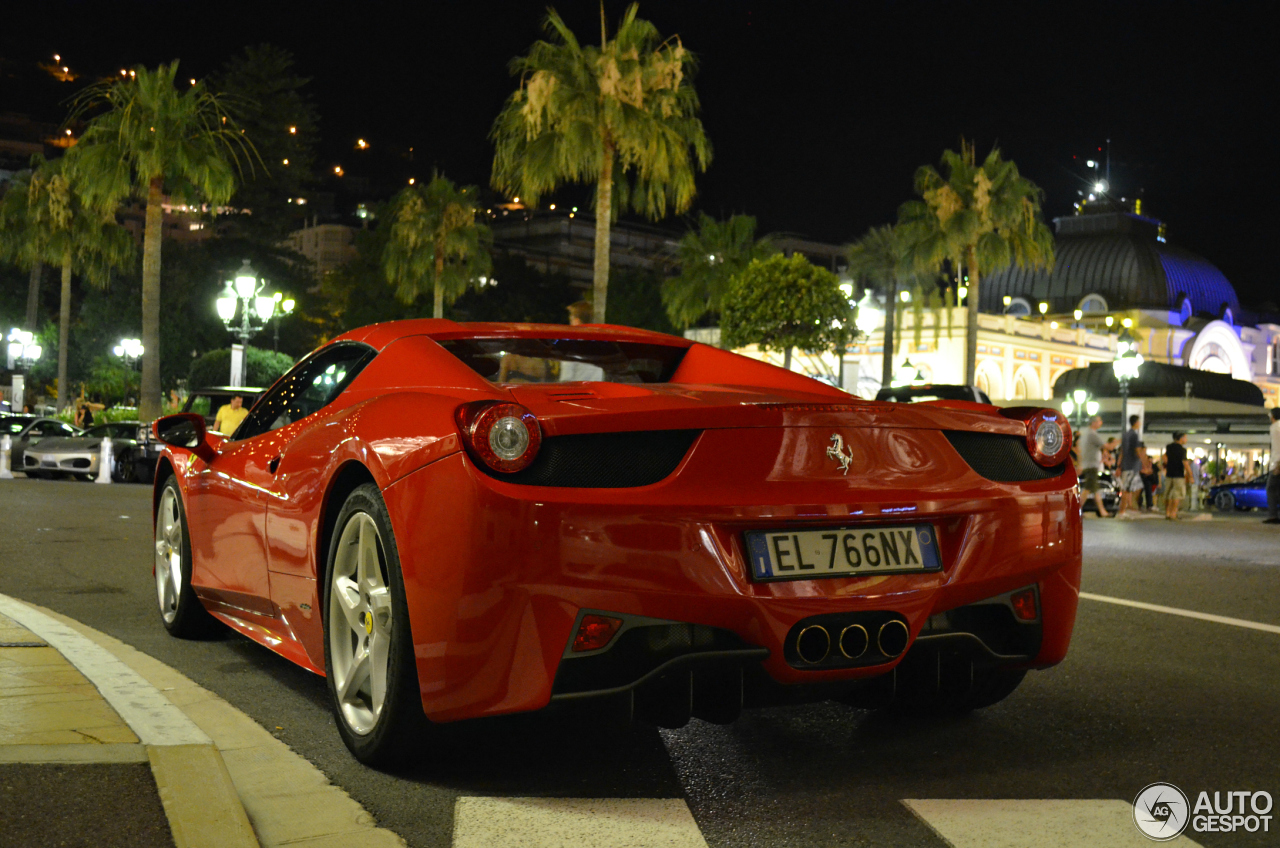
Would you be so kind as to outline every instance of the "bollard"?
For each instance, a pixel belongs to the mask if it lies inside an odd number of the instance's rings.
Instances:
[[[101,442],[99,462],[99,471],[95,482],[101,484],[110,484],[112,481],[111,477],[112,449],[111,441],[109,437],[104,437]]]
[[[9,434],[5,433],[0,438],[0,479],[14,479],[10,466],[11,459],[12,441]]]

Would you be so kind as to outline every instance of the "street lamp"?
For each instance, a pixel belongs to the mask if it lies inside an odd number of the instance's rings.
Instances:
[[[922,372],[910,362],[907,357],[895,377],[891,385],[895,387],[924,383],[924,377]]]
[[[23,396],[25,392],[25,374],[40,358],[43,351],[41,345],[36,342],[33,333],[13,327],[9,332],[7,351],[9,369],[15,371],[12,377],[12,411],[21,412],[23,408]]]
[[[216,301],[217,312],[227,330],[240,340],[241,345],[247,345],[249,339],[262,330],[275,313],[278,296],[260,294],[265,284],[250,265],[248,259],[244,259],[233,280],[227,281],[223,291]],[[244,378],[244,361],[242,356],[238,362],[233,354],[232,369],[232,385],[242,385]],[[236,323],[237,310],[241,319]]]
[[[273,352],[278,352],[279,330],[279,318],[291,314],[297,302],[291,298],[284,298],[281,292],[277,292],[273,297],[275,307],[272,315],[273,335]]]
[[[1131,333],[1128,325],[1130,322],[1126,320],[1117,340],[1117,354],[1113,364],[1113,370],[1119,384],[1121,403],[1121,432],[1127,431],[1127,402],[1130,380],[1137,377],[1144,360],[1137,350],[1138,346],[1137,340]]]
[[[1063,413],[1072,421],[1074,429],[1078,432],[1082,429],[1085,422],[1095,416],[1100,408],[1099,403],[1091,398],[1085,389],[1078,388],[1072,391],[1071,396],[1064,400],[1062,404]]]
[[[135,338],[123,338],[113,349],[114,355],[124,360],[126,368],[132,369],[136,363],[143,355],[144,348],[140,340]]]

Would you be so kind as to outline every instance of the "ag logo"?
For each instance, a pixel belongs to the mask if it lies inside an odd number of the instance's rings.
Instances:
[[[1153,783],[1144,788],[1133,801],[1133,816],[1135,824],[1144,835],[1155,841],[1169,841],[1180,835],[1187,826],[1190,812],[1187,798],[1180,789],[1170,783]]]

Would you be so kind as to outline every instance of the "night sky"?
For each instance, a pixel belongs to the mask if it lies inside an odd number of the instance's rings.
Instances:
[[[1143,197],[1144,212],[1167,221],[1171,242],[1204,255],[1225,272],[1247,304],[1280,301],[1268,248],[1279,223],[1273,183],[1277,64],[1264,5],[1239,3],[778,3],[646,0],[639,9],[665,35],[676,33],[701,59],[695,82],[715,156],[694,206],[717,217],[740,212],[757,216],[762,232],[786,231],[841,243],[894,218],[898,204],[910,198],[913,170],[969,137],[983,155],[994,143],[1046,192],[1045,216],[1064,215],[1093,180],[1083,164],[1110,141],[1114,194]],[[184,76],[209,73],[248,44],[269,42],[292,50],[321,114],[320,166],[342,165],[348,174],[399,180],[438,168],[459,183],[487,185],[492,153],[486,134],[513,82],[506,63],[539,36],[544,4],[499,2],[379,4],[63,2],[43,0],[7,10],[0,42],[0,108],[59,122],[65,113],[49,84],[31,84],[30,67],[57,51],[73,69],[88,75],[181,58]],[[572,0],[555,5],[583,41],[599,42],[599,3]],[[605,0],[611,27],[626,4]],[[354,151],[356,138],[368,139],[370,151]],[[580,203],[586,192],[567,192],[563,198]]]

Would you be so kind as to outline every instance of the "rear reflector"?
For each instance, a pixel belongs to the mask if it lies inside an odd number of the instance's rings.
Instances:
[[[572,651],[577,652],[599,650],[607,645],[623,623],[620,619],[594,614],[587,614],[583,618],[573,642]]]
[[[1035,589],[1029,588],[1012,595],[1010,599],[1012,607],[1017,618],[1024,621],[1034,621],[1038,614]]]

